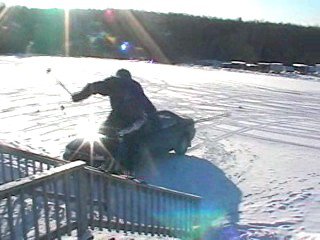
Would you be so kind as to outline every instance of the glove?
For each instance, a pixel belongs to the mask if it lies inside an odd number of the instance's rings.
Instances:
[[[82,100],[83,100],[83,98],[81,94],[79,93],[75,93],[77,94],[73,94],[72,97],[72,101],[74,102],[78,102]]]
[[[89,97],[93,92],[93,85],[91,84],[87,84],[81,91],[72,95],[72,101],[74,102],[78,102]]]

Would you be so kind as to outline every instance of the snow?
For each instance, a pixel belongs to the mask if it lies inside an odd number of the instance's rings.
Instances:
[[[137,171],[137,175],[150,183],[202,196],[203,200],[201,208],[202,232],[203,239],[210,239],[214,238],[229,239],[236,237],[243,239],[320,239],[320,138],[320,79],[316,77],[293,75],[278,75],[216,69],[205,67],[177,66],[131,61],[87,58],[69,58],[44,56],[36,57],[1,56],[0,61],[0,70],[2,74],[0,93],[1,115],[0,142],[50,156],[61,158],[66,144],[78,134],[79,124],[86,121],[98,125],[104,120],[110,109],[107,98],[94,96],[80,103],[71,103],[69,94],[57,83],[58,79],[72,92],[78,91],[88,82],[100,80],[115,73],[118,68],[127,68],[143,86],[147,94],[159,110],[167,109],[196,120],[216,116],[221,116],[196,124],[197,132],[191,147],[185,156],[176,156],[172,154],[162,159],[148,159]],[[47,73],[49,67],[52,71]]]

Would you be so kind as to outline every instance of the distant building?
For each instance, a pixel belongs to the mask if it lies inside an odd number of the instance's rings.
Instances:
[[[297,63],[296,63],[292,65],[295,71],[296,72],[302,74],[308,74],[309,72],[309,66],[305,64]]]
[[[223,62],[222,64],[222,68],[231,68],[231,62]]]
[[[317,73],[320,74],[320,64],[315,64],[315,68]]]
[[[293,73],[295,70],[293,66],[285,66],[285,71],[291,73]]]
[[[276,73],[281,73],[285,71],[286,70],[285,66],[281,63],[270,63],[270,67],[269,72]]]
[[[223,68],[241,69],[243,70],[246,69],[246,63],[241,61],[232,61],[230,62],[224,62],[222,65]]]
[[[257,63],[258,67],[258,70],[262,72],[269,72],[270,70],[270,63],[264,62],[259,62]]]
[[[257,64],[253,64],[247,63],[245,69],[251,71],[258,71],[259,70],[259,66]]]
[[[243,69],[243,71],[246,67],[246,62],[240,61],[231,61],[231,66],[236,69]]]
[[[206,59],[202,59],[204,60],[199,60],[195,61],[195,64],[205,66],[220,67],[222,67],[222,62],[218,60]]]
[[[316,74],[317,73],[317,69],[316,66],[310,65],[312,66],[308,66],[308,74]]]

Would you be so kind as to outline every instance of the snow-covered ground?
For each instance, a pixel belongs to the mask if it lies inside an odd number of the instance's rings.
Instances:
[[[4,56],[0,58],[1,83],[0,94],[1,109],[0,130],[0,142],[61,159],[65,145],[81,131],[91,128],[82,124],[97,126],[105,119],[110,107],[106,97],[94,96],[80,103],[72,103],[68,94],[56,81],[60,80],[72,93],[80,90],[86,83],[102,79],[114,73],[120,68],[127,68],[143,86],[147,94],[159,110],[165,109],[196,119],[210,119],[196,124],[197,132],[192,145],[185,157],[170,155],[166,158],[150,160],[138,169],[137,175],[150,183],[203,196],[201,215],[204,227],[202,229],[203,239],[212,239],[213,234],[217,234],[223,239],[238,239],[239,235],[243,239],[286,239],[320,239],[320,158],[320,78],[303,76],[283,76],[195,67],[163,65],[140,62],[87,58],[31,57],[23,58]],[[47,73],[49,67],[52,71]]]

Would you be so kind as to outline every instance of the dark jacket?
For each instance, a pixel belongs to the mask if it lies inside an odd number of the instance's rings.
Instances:
[[[130,127],[130,125],[139,120],[155,115],[156,111],[155,107],[147,97],[144,92],[140,84],[136,81],[130,78],[110,77],[104,80],[92,83],[86,85],[80,92],[73,95],[71,99],[76,102],[87,98],[93,94],[98,94],[110,97],[110,103],[112,110],[109,117],[109,123],[112,125],[116,125],[120,128]]]

